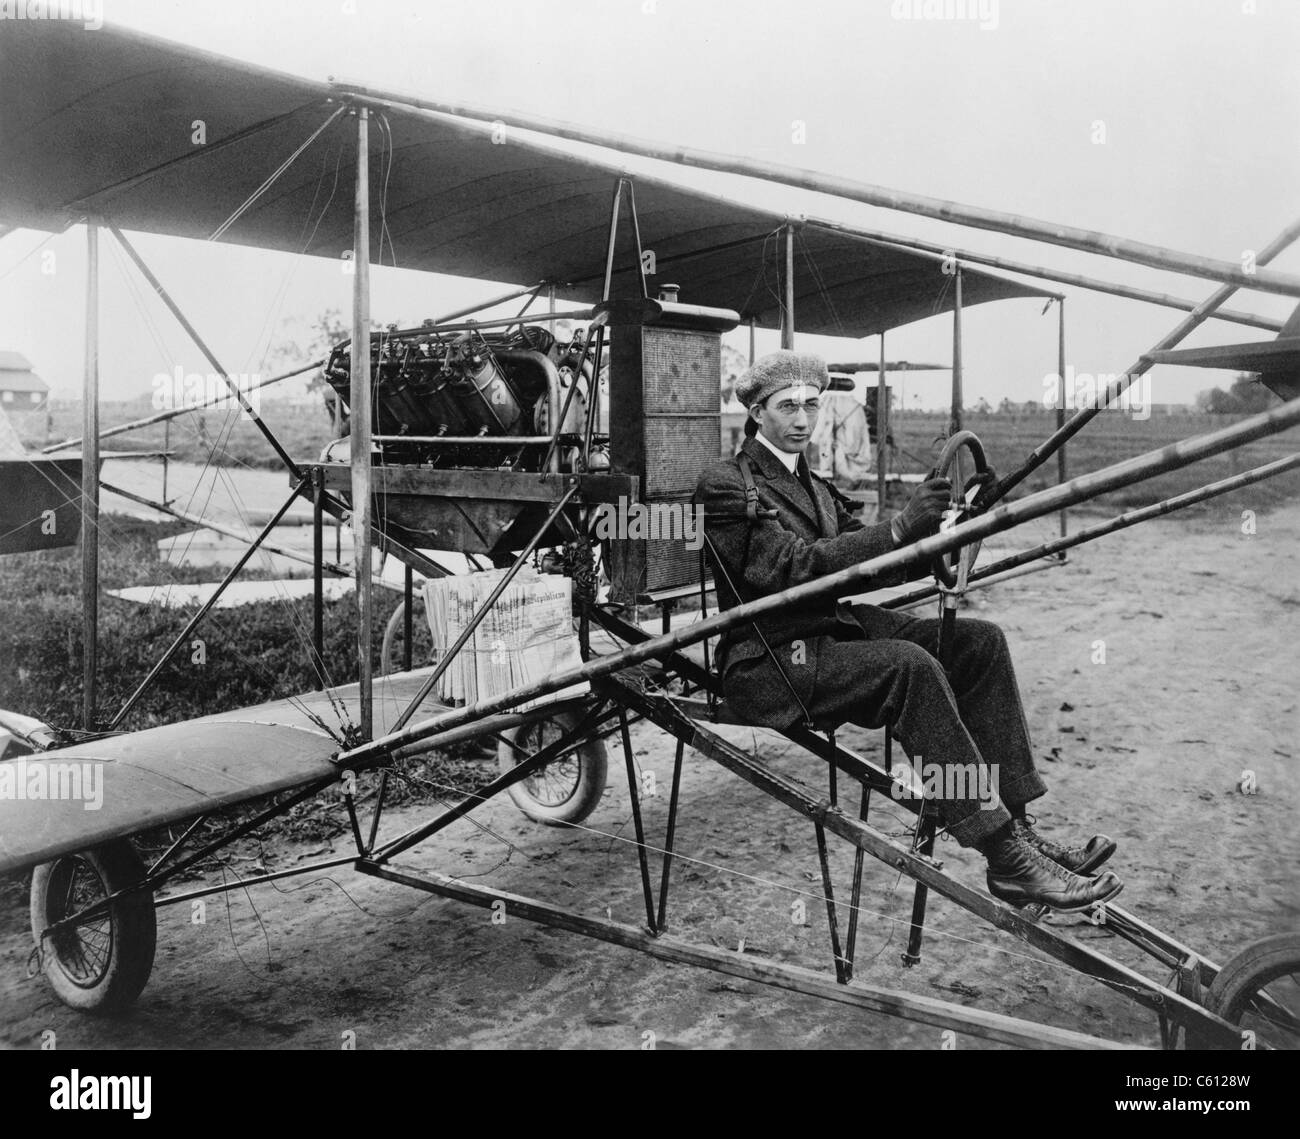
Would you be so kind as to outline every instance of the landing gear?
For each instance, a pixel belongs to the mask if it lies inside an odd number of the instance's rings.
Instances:
[[[65,855],[34,868],[30,899],[31,924],[44,973],[61,1001],[78,1010],[105,1014],[122,1011],[136,999],[150,976],[155,953],[156,923],[152,895],[144,891],[113,900],[101,916],[54,930],[50,927],[144,878],[146,869],[130,843],[122,838],[84,852]]]
[[[588,817],[600,801],[607,780],[607,755],[603,741],[589,738],[573,752],[558,758],[531,776],[511,786],[508,791],[515,805],[529,818],[548,825],[560,826],[579,823]],[[503,775],[577,725],[577,716],[566,713],[554,718],[530,723],[507,731],[498,747],[498,768]]]
[[[1253,942],[1226,963],[1207,992],[1204,1003],[1210,1011],[1241,1028],[1241,1048],[1300,1049],[1300,933],[1281,933]],[[1204,1048],[1212,1045],[1189,1032],[1188,1048]]]
[[[580,823],[589,816],[599,802],[607,783],[607,756],[603,741],[591,739],[510,788],[508,793],[521,812],[534,821],[557,826]],[[496,754],[499,771],[505,773],[576,725],[577,717],[565,714],[555,718],[531,723],[503,732]],[[398,603],[387,623],[381,656],[382,675],[400,671],[402,632],[405,619],[405,600]],[[420,668],[427,662],[417,654],[415,665]]]

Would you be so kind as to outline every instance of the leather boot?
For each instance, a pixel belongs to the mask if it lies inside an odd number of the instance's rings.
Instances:
[[[1012,819],[1012,826],[1021,837],[1040,852],[1071,872],[1080,875],[1090,874],[1107,861],[1115,852],[1117,848],[1115,841],[1104,835],[1095,835],[1082,846],[1064,846],[1037,833],[1029,816]]]
[[[1040,903],[1060,912],[1078,912],[1114,898],[1122,889],[1122,882],[1109,870],[1095,879],[1076,875],[1041,853],[1009,825],[997,836],[979,845],[988,861],[987,883],[989,891],[995,898],[1016,906]]]

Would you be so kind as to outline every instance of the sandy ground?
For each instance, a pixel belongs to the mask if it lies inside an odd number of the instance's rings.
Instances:
[[[1255,937],[1300,927],[1300,780],[1297,776],[1300,504],[1258,518],[1254,535],[1243,534],[1241,503],[1144,525],[1075,552],[1072,565],[973,594],[968,612],[1002,623],[1012,641],[1038,757],[1051,789],[1039,812],[1042,829],[1056,836],[1103,828],[1121,843],[1113,865],[1126,881],[1124,906],[1221,963]],[[538,927],[357,875],[345,868],[208,899],[205,924],[193,924],[188,905],[162,909],[154,976],[133,1012],[113,1020],[85,1017],[60,1005],[40,978],[25,977],[31,943],[14,896],[0,914],[0,1044],[28,1049],[52,1029],[61,1048],[338,1048],[352,1032],[357,1047],[663,1048],[935,1048],[941,1030],[770,989]],[[811,824],[688,751],[671,914],[675,934],[752,956],[829,970],[828,938]],[[869,859],[858,953],[860,980],[1130,1042],[1157,1044],[1156,1019],[1122,997],[982,924],[942,899],[933,900],[923,963],[910,970],[900,964],[911,886]],[[611,788],[583,831],[531,825],[504,800],[477,813],[487,832],[463,821],[406,858],[411,863],[637,924],[643,917],[621,754],[611,748]],[[645,805],[652,842],[664,825],[673,745],[648,724],[632,729],[638,765],[655,773],[659,794]],[[723,729],[789,774],[823,787],[820,766],[769,733]],[[266,848],[270,869],[347,849],[336,843]],[[1144,960],[1104,928],[1075,924],[1077,936],[1135,966]],[[959,878],[981,885],[980,860],[949,842],[939,852]],[[852,854],[832,838],[836,880],[846,894]],[[875,825],[900,833],[901,813],[874,809]],[[879,741],[865,731],[848,737],[851,746],[877,751]],[[398,833],[416,816],[405,811],[388,817],[385,830]],[[1237,789],[1244,770],[1255,772],[1256,795]],[[806,924],[794,923],[791,903],[806,902]],[[256,874],[252,857],[233,869]]]

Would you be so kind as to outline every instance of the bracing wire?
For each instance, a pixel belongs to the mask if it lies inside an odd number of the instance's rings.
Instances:
[[[219,240],[238,219],[242,217],[293,164],[302,153],[336,120],[344,113],[345,108],[339,105],[291,154],[245,199],[243,203],[210,234],[207,240],[212,241]]]
[[[208,455],[188,504],[192,507],[207,470],[213,463],[216,451],[223,448],[223,442],[237,421],[237,413],[234,407],[227,411],[222,429],[209,448]],[[341,112],[336,112],[311,135],[261,188],[221,228],[222,233],[236,217],[247,209],[260,195],[330,124]],[[247,526],[247,521],[241,496],[226,472],[218,468],[204,501],[203,511],[209,508],[218,477],[225,483],[231,500],[241,521]],[[338,180],[339,165],[343,149],[340,145],[335,165],[334,177],[329,196],[304,244],[304,248],[310,245],[333,199]],[[124,274],[137,304],[155,341],[161,349],[162,345],[151,317],[139,296],[133,280],[129,274]],[[300,641],[310,648],[304,621],[296,608],[281,595],[276,599],[288,606],[295,631]],[[312,203],[305,216],[303,227],[303,235],[311,223],[311,217],[323,183],[326,160],[323,156],[322,169],[318,179]],[[330,693],[331,703],[344,726],[349,722],[345,707],[336,701]],[[281,285],[281,296],[285,292],[288,283],[286,279]],[[327,668],[326,683],[332,687]],[[242,466],[248,466],[240,460],[235,459]],[[189,542],[193,541],[192,533]],[[391,173],[391,158],[389,168]]]
[[[188,424],[182,423],[182,428],[189,431],[203,442],[209,443],[207,455],[186,505],[192,511],[210,469],[213,473],[202,506],[197,512],[203,515],[209,508],[219,479],[225,485],[231,502],[241,523],[247,528],[248,520],[242,497],[227,471],[215,464],[215,456],[237,421],[238,409],[233,407],[226,410],[222,427],[213,441],[204,440],[202,434]],[[114,253],[127,285],[127,290],[156,345],[167,359],[172,359],[164,346],[158,329],[139,291],[138,284],[122,262],[121,255],[114,246]],[[275,592],[273,598],[288,615],[297,639],[311,652],[311,644],[304,620],[296,605],[281,593]],[[253,659],[234,649],[239,659],[274,684],[278,677],[269,673]],[[167,592],[179,585],[178,575],[161,560],[159,566],[168,579]],[[181,552],[182,559],[189,551],[198,531],[191,531]],[[334,683],[324,662],[326,685]],[[340,717],[340,723],[347,726],[348,718],[345,711]],[[332,735],[336,735],[322,724],[323,729]],[[335,705],[335,715],[340,713]]]

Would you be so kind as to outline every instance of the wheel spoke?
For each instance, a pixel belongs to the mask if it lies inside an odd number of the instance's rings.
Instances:
[[[110,915],[95,919],[88,923],[59,931],[51,939],[60,967],[75,984],[90,988],[102,978],[111,959],[112,935],[112,919]],[[93,868],[80,856],[70,856],[58,869],[58,873],[66,873],[66,883],[59,892],[62,896],[61,909],[49,913],[50,922],[57,922],[83,910],[107,897],[104,885]]]
[[[510,792],[521,810],[538,821],[564,823],[569,817],[586,818],[604,786],[604,759],[602,745],[586,736],[579,743],[571,741],[548,763],[523,778]],[[566,718],[535,721],[518,729],[504,740],[506,749],[499,752],[501,763],[515,766],[533,759],[545,749],[553,747],[570,734],[574,725]]]
[[[1294,973],[1289,973],[1261,987],[1248,1001],[1245,1011],[1251,1022],[1258,1025],[1257,1034],[1264,1035],[1261,1030],[1267,1026],[1269,1042],[1278,1047],[1286,1039],[1286,1047],[1293,1048],[1300,1044],[1300,1013],[1296,1012],[1300,1005],[1300,990]],[[1282,1040],[1278,1040],[1276,1033],[1281,1035]]]

